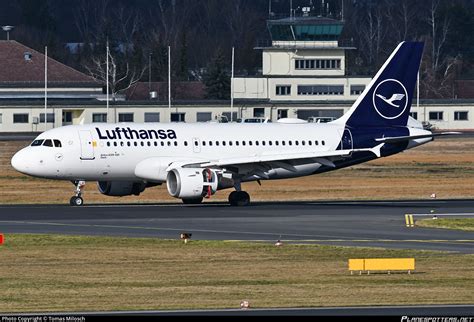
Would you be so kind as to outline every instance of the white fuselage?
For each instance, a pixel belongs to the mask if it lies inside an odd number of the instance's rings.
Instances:
[[[117,124],[99,124],[67,126],[47,131],[38,136],[37,140],[59,140],[62,147],[38,146],[29,146],[18,152],[11,162],[17,170],[31,175],[45,178],[69,180],[118,181],[128,181],[141,180],[135,175],[136,166],[145,159],[158,158],[163,161],[162,168],[181,161],[206,161],[227,158],[234,158],[272,154],[279,154],[333,151],[341,148],[339,144],[344,130],[340,125],[330,123],[286,124],[274,123],[246,124],[198,123],[194,124],[172,123],[121,123]],[[257,170],[262,172],[264,178],[273,179],[296,177],[312,173],[320,167],[321,163],[304,161],[300,163],[294,162],[290,171],[284,164],[280,168],[277,161],[270,167],[260,166]],[[157,181],[165,181],[165,177]],[[241,165],[240,172],[244,172]],[[262,179],[256,175],[255,179]],[[244,181],[253,179],[249,177]]]

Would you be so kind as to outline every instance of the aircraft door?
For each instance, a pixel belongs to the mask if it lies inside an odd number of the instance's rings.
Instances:
[[[353,148],[353,139],[352,134],[350,130],[346,128],[343,133],[341,140],[340,147],[341,150],[352,150]]]
[[[81,148],[81,155],[80,159],[83,160],[93,160],[95,159],[94,154],[94,147],[93,138],[90,131],[88,130],[80,130],[79,133]]]
[[[193,138],[193,152],[198,153],[201,151],[201,143],[199,138]]]

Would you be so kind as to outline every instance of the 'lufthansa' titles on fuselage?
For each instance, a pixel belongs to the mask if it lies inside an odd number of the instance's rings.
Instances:
[[[111,130],[102,130],[103,132],[98,128],[95,128],[100,139],[106,140],[125,139],[133,140],[134,139],[141,139],[145,140],[156,139],[176,139],[177,137],[175,131],[170,129],[164,129],[152,130],[154,129],[146,130],[142,129],[138,130],[135,130],[128,127],[124,128],[117,127]]]

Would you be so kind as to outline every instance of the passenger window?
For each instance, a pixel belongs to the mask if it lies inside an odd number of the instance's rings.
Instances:
[[[110,142],[107,142],[107,146],[110,147]]]
[[[229,140],[229,146],[232,146],[233,145],[231,140],[230,142]]]
[[[186,141],[184,141],[184,146],[188,146],[188,142]]]
[[[162,140],[161,142],[161,146],[163,147],[164,146],[164,142]]]
[[[171,142],[169,140],[167,143],[168,146],[171,146]]]
[[[239,141],[236,141],[236,146],[239,146]]]
[[[176,141],[174,141],[174,146],[178,146],[178,142]]]
[[[299,145],[299,141],[295,141],[295,145],[298,146]]]
[[[308,141],[308,144],[311,146],[312,145],[312,141]]]
[[[194,145],[197,146],[198,146],[198,141],[194,141]]]
[[[212,146],[213,145],[211,140],[210,142],[209,140],[209,146]]]
[[[272,146],[272,141],[269,141],[269,145]]]
[[[216,146],[219,146],[219,141],[216,141]]]
[[[266,144],[266,142],[264,141],[262,141],[262,145],[265,146]]]
[[[325,145],[325,141],[323,139],[322,143],[323,147]]]
[[[315,144],[317,147],[319,144],[319,143],[316,139]]]
[[[62,145],[60,141],[55,139],[54,142],[55,147],[62,147]]]
[[[205,146],[206,146],[206,141],[202,141],[202,145]]]
[[[124,142],[120,142],[120,145],[123,147],[124,146]]]
[[[282,145],[285,146],[286,145],[286,141],[282,141]]]
[[[275,145],[278,146],[279,146],[279,141],[275,141]]]
[[[303,139],[302,143],[303,147],[305,145],[305,141]]]
[[[255,144],[257,146],[259,146],[259,141],[256,141]]]
[[[226,146],[226,142],[224,141],[222,141],[222,145],[225,146]]]
[[[292,145],[292,141],[290,139],[289,144],[291,147]]]
[[[147,144],[149,146],[151,146],[151,142],[148,141]]]
[[[138,145],[138,144],[135,140],[134,145],[136,148]]]
[[[31,145],[32,146],[41,146],[44,140],[34,140]]]
[[[114,146],[117,147],[117,142],[113,142]]]
[[[154,142],[154,146],[157,147],[158,145],[158,144],[155,140]]]
[[[49,140],[45,140],[43,144],[43,146],[53,147],[53,143],[52,140],[48,139]]]
[[[246,141],[242,141],[242,145],[245,146],[246,145]]]
[[[144,142],[142,141],[141,140],[140,144],[143,148],[144,145]]]

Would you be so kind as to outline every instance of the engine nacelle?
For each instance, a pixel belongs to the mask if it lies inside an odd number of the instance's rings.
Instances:
[[[98,181],[97,184],[99,192],[105,195],[110,196],[122,196],[135,195],[137,196],[146,189],[146,183],[142,182],[124,181]]]
[[[217,191],[218,183],[218,176],[215,170],[199,168],[177,168],[169,171],[167,177],[167,188],[171,196],[178,198],[190,198],[208,197]]]

